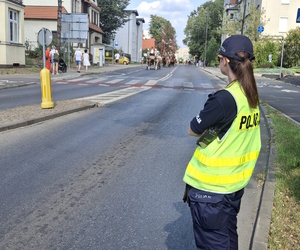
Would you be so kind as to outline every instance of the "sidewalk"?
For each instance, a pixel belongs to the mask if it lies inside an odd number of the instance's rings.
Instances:
[[[32,105],[5,110],[0,110],[0,132],[21,127],[68,114],[95,107],[95,104],[88,101],[78,100],[74,100],[54,101],[54,108],[48,109],[42,109],[40,104],[36,105]],[[122,65],[120,64],[110,64],[103,67],[98,67],[94,66],[89,68],[87,73],[81,70],[81,74],[76,72],[76,68],[72,68],[65,73],[61,73],[58,75],[51,75],[51,80],[66,80],[75,76],[81,76],[95,74],[99,74],[131,67],[144,67],[137,64]],[[0,75],[0,89],[12,88],[31,85],[30,84],[41,84],[40,73],[36,73],[34,74],[26,74],[4,75]],[[29,83],[22,81],[25,79],[30,79]],[[20,79],[18,80],[9,80],[11,79]]]
[[[258,250],[263,249],[267,249],[271,215],[272,211],[274,190],[275,182],[273,161],[275,156],[273,143],[271,143],[272,134],[266,114],[266,109],[261,106],[261,125],[262,151],[255,171],[262,172],[266,171],[266,178],[262,185],[258,187],[257,180],[253,179],[248,186],[242,201],[242,206],[238,221],[240,244],[240,250],[253,249]],[[87,101],[71,100],[65,101],[58,101],[54,103],[54,109],[42,109],[40,105],[34,105],[16,108],[8,110],[0,111],[0,132],[32,124],[71,113],[95,107],[96,105]],[[100,74],[130,67],[144,67],[145,65],[132,64],[134,65],[107,65],[103,67],[90,67],[87,74],[82,68],[81,73],[77,73],[75,68],[66,73],[61,73],[58,75],[51,75],[51,79],[60,80],[65,80],[69,78],[74,78],[74,75],[82,76],[92,74]],[[220,79],[227,83],[227,77],[222,75],[218,67],[207,67],[198,69]],[[16,82],[0,85],[0,89],[21,86]],[[34,74],[30,76],[34,78],[33,83],[40,84],[40,78],[39,74]],[[0,80],[11,77],[0,75]],[[20,79],[27,77],[29,75],[19,75]]]

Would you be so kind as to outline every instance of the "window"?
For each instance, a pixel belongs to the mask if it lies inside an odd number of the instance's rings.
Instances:
[[[9,41],[11,42],[18,43],[19,39],[18,35],[19,31],[18,33],[19,14],[18,12],[13,10],[9,10]]]
[[[98,17],[99,14],[93,10],[91,12],[91,23],[97,25],[95,26],[99,26]]]
[[[290,2],[290,0],[281,0],[281,4],[289,4]]]
[[[278,31],[282,33],[286,33],[288,30],[288,17],[280,17],[279,22],[279,29]]]

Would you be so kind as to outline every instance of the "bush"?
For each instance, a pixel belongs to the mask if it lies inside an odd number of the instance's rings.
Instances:
[[[290,30],[287,34],[285,42],[284,55],[283,65],[286,67],[291,67],[300,66],[300,27],[295,28],[297,29]]]
[[[271,39],[263,39],[261,40],[255,44],[254,48],[255,56],[254,66],[256,67],[263,68],[272,68],[276,66],[280,66],[278,64],[278,58],[280,58],[280,47],[278,42],[270,40]],[[272,59],[270,63],[269,61],[269,55],[272,55]]]

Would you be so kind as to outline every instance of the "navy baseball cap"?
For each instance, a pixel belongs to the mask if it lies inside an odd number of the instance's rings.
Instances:
[[[232,35],[223,42],[220,49],[217,54],[219,54],[230,59],[234,59],[240,62],[241,62],[246,58],[241,58],[237,56],[237,53],[242,52],[247,52],[249,55],[249,60],[251,61],[255,58],[253,50],[253,46],[252,43],[248,37],[241,35]]]

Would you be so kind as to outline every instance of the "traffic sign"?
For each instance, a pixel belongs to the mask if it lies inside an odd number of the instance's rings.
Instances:
[[[300,9],[298,8],[297,14],[296,23],[300,23]]]
[[[115,47],[118,47],[118,43],[119,42],[115,41]]]
[[[264,27],[262,26],[258,26],[258,32],[261,33],[264,31]]]
[[[44,44],[48,46],[52,41],[52,32],[49,30],[45,28],[42,28],[38,33],[38,40],[39,44],[44,45]]]

